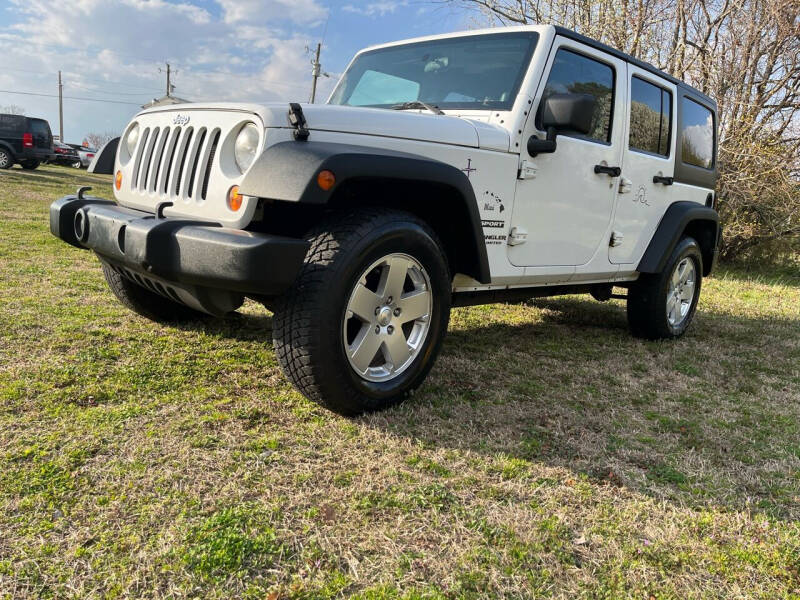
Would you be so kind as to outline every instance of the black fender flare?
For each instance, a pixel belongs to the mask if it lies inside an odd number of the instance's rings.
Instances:
[[[88,172],[100,174],[113,174],[116,155],[120,137],[116,137],[108,141],[95,155],[88,168]]]
[[[472,230],[470,238],[474,240],[478,263],[475,270],[475,278],[482,283],[489,283],[491,279],[488,258],[479,211],[473,188],[466,175],[459,169],[446,163],[418,155],[385,149],[340,143],[311,141],[307,142],[286,141],[278,143],[270,147],[257,158],[240,185],[240,194],[268,199],[319,205],[326,205],[339,187],[350,181],[362,179],[379,179],[409,183],[428,183],[452,189],[462,201]],[[324,169],[335,174],[335,185],[327,191],[317,185],[317,174]]]
[[[641,273],[659,273],[663,271],[672,252],[686,230],[694,222],[711,222],[715,230],[712,252],[716,256],[720,236],[719,217],[717,211],[710,207],[690,201],[679,201],[670,205],[661,220],[650,242],[637,267],[637,271]],[[704,275],[708,275],[713,267],[713,260],[704,265]]]

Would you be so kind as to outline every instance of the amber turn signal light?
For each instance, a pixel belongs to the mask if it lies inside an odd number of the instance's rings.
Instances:
[[[323,191],[328,191],[334,186],[335,182],[335,177],[332,171],[327,170],[323,170],[318,173],[317,180],[318,185]]]
[[[122,184],[122,173],[121,171],[117,171],[115,178],[115,187],[118,192],[121,188]]]
[[[239,192],[239,185],[235,185],[230,188],[227,197],[227,202],[228,206],[232,211],[236,212],[241,208],[243,201],[243,196]]]

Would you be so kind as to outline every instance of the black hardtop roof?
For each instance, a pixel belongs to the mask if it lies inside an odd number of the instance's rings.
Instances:
[[[561,26],[554,26],[557,34],[582,43],[607,53],[667,80],[679,87],[692,92],[695,95],[701,98],[711,105],[716,113],[717,106],[716,101],[687,83],[677,78],[662,71],[653,65],[593,39]]]

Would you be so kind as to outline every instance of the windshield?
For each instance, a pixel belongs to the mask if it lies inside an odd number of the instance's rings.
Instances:
[[[388,108],[408,102],[420,101],[445,109],[511,110],[538,38],[536,32],[514,32],[450,38],[383,48],[363,53],[357,57],[344,74],[331,97],[329,104]]]

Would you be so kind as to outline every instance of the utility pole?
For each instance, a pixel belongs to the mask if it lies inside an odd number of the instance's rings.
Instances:
[[[321,43],[318,43],[316,49],[315,58],[312,63],[313,67],[312,72],[312,88],[310,102],[313,104],[315,100],[317,81],[321,74],[320,57],[321,47]]]
[[[61,71],[59,69],[58,74],[58,94],[59,116],[59,138],[61,143],[64,143],[63,111],[63,93],[62,95],[63,88]]]
[[[172,75],[171,66],[169,63],[165,63],[166,65],[166,70],[159,68],[159,72],[166,72],[166,96],[171,96],[172,92],[174,86],[171,83],[171,73]]]

